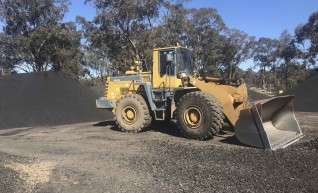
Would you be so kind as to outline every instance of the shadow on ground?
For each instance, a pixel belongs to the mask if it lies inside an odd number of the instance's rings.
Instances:
[[[176,123],[172,121],[168,122],[153,121],[153,122],[149,128],[142,132],[153,131],[158,132],[172,136],[177,137],[183,138],[181,132],[180,132]],[[238,140],[235,136],[233,129],[229,128],[230,127],[225,127],[217,136],[218,140],[222,143],[233,145],[248,147],[247,145],[243,144],[240,142]],[[115,121],[113,120],[107,120],[95,124],[92,126],[102,127],[111,126],[110,129],[114,131],[121,132],[122,132],[120,128],[117,126]]]
[[[93,126],[103,127],[108,126],[116,126],[116,124],[114,120],[105,120],[107,121],[102,121],[95,124]]]
[[[154,121],[152,125],[150,130],[152,130],[156,132],[158,132],[172,136],[177,137],[183,137],[178,128],[176,123],[172,121],[168,122],[156,121]]]
[[[107,121],[102,121],[95,124],[92,126],[99,127],[103,127],[110,126],[110,130],[121,132],[120,128],[118,128],[118,126],[116,124],[115,120],[105,120]]]
[[[233,145],[245,147],[250,147],[250,146],[243,144],[234,136],[236,135],[231,135],[233,136],[227,136],[223,138],[225,139],[219,140],[219,141],[223,143]]]
[[[177,125],[173,122],[164,123],[164,122],[157,121],[153,121],[150,127],[144,131],[141,132],[153,131],[158,132],[177,137],[183,137],[177,128]],[[95,124],[92,126],[101,127],[111,126],[110,129],[114,131],[122,132],[120,128],[117,126],[115,121],[113,120],[105,120],[107,121],[102,121]]]

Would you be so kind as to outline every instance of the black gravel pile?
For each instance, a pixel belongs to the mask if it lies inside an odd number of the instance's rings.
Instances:
[[[98,94],[100,95],[98,96],[104,96],[105,94],[105,85],[98,85],[90,87],[92,90]]]
[[[151,157],[143,158],[137,156],[133,159],[127,160],[129,169],[133,167],[136,172],[140,171],[145,175],[153,178],[153,183],[148,185],[155,191],[162,190],[166,192],[318,192],[318,169],[317,164],[318,154],[317,150],[318,140],[313,140],[307,143],[290,146],[286,149],[283,149],[273,152],[252,148],[248,148],[244,147],[240,148],[210,145],[193,143],[195,145],[189,144],[181,145],[172,141],[159,141],[147,142],[145,146],[150,153]]]
[[[82,85],[76,80],[65,74],[58,72],[42,72],[40,73],[19,74],[6,76],[0,76],[0,129],[35,126],[43,126],[60,125],[84,122],[100,121],[112,118],[111,112],[104,110],[98,110],[95,106],[95,100],[100,97],[100,96],[89,88]]]
[[[295,110],[303,112],[318,112],[318,101],[317,103],[318,95],[318,73],[316,73],[312,75],[312,76],[302,83],[292,88],[285,93],[286,94],[295,95],[294,101],[295,109]]]
[[[254,102],[258,100],[261,100],[270,98],[270,96],[264,94],[248,89],[248,94],[249,100],[250,102]]]

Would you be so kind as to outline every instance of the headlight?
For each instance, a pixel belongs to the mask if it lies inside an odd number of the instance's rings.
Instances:
[[[180,71],[178,74],[178,78],[183,79],[187,77],[187,76],[186,72],[184,72]]]

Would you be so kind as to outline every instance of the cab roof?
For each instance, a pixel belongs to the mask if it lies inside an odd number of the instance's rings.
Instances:
[[[181,48],[189,49],[188,48],[181,46],[173,46],[169,47],[157,48],[152,49],[155,51],[164,50],[170,49]]]

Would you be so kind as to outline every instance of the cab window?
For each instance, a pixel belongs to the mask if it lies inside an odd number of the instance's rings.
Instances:
[[[159,52],[159,71],[160,75],[166,75],[164,74],[172,75],[174,74],[175,62],[175,50],[173,49],[169,50],[163,50]]]

